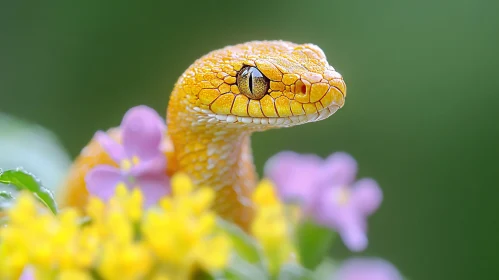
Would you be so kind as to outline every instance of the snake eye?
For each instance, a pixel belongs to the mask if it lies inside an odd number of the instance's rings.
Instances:
[[[269,79],[262,74],[256,67],[247,66],[240,70],[237,76],[237,84],[239,88],[239,91],[249,98],[252,99],[260,99],[267,93],[269,86]]]

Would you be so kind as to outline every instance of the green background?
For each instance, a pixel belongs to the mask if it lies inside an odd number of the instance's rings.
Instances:
[[[195,59],[214,49],[251,40],[282,39],[300,43],[315,43],[323,49],[329,61],[345,78],[349,90],[345,107],[326,121],[253,135],[253,144],[256,163],[260,171],[266,159],[281,150],[315,153],[325,156],[335,151],[348,151],[359,161],[361,176],[375,177],[384,190],[385,198],[381,208],[370,220],[370,245],[365,254],[380,256],[389,260],[411,279],[494,279],[499,273],[498,163],[499,117],[499,1],[400,1],[216,1],[143,2],[133,1],[1,1],[0,8],[0,111],[37,123],[55,132],[72,156],[76,156],[96,130],[118,125],[125,110],[135,105],[148,104],[164,114],[169,94],[177,78]],[[341,257],[351,255],[339,244],[331,254]]]

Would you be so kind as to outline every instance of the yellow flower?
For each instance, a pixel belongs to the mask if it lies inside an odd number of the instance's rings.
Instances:
[[[153,209],[146,214],[142,229],[145,241],[162,263],[166,275],[173,279],[184,279],[190,276],[196,267],[200,266],[209,271],[221,269],[228,264],[230,249],[229,239],[225,235],[215,232],[215,214],[209,209],[214,199],[214,191],[208,188],[200,188],[195,190],[188,176],[183,174],[177,174],[172,179],[172,197],[167,197],[161,200],[159,209]]]
[[[111,199],[111,203],[114,203],[120,206],[124,212],[125,211],[126,215],[130,220],[132,222],[138,222],[142,216],[143,212],[142,210],[143,200],[143,196],[139,189],[135,188],[131,193],[128,192],[126,186],[122,183],[116,190],[116,194],[114,198]]]
[[[56,216],[44,208],[40,207],[31,194],[21,192],[17,199],[17,203],[8,212],[9,223],[0,230],[0,279],[17,279],[26,265],[32,265],[40,275],[51,274],[54,266],[61,270],[70,269],[87,269],[91,266],[96,247],[83,246],[89,243],[86,239],[90,236],[81,231],[79,225],[79,214],[74,209],[67,209]]]
[[[200,244],[200,247],[198,251],[200,263],[203,267],[210,271],[215,271],[220,270],[226,267],[228,263],[229,259],[229,252],[231,248],[231,244],[226,236],[222,235],[218,235]]]
[[[102,244],[102,254],[99,261],[98,271],[104,279],[142,279],[146,277],[152,265],[152,260],[150,252],[143,243],[134,244],[130,242],[127,244],[119,244],[112,241]]]
[[[76,270],[62,270],[59,275],[58,280],[91,280],[93,279],[91,275],[88,271]]]
[[[271,181],[267,179],[263,179],[259,184],[255,190],[252,196],[252,200],[257,208],[261,208],[275,206],[280,206],[281,204],[275,192],[274,187]]]
[[[133,190],[130,194],[125,185],[116,187],[116,193],[106,205],[94,198],[90,201],[88,207],[89,215],[93,218],[90,227],[89,231],[95,229],[95,233],[89,233],[100,238],[99,249],[100,253],[97,259],[97,270],[104,279],[137,279],[144,278],[148,273],[153,264],[152,256],[149,250],[142,241],[136,241],[136,227],[142,216],[142,195],[138,189]]]
[[[290,230],[290,224],[286,215],[284,206],[277,197],[275,190],[272,184],[269,180],[263,179],[253,193],[252,200],[255,206],[255,217],[251,225],[251,233],[260,244],[269,261],[269,269],[274,275],[282,264],[292,259],[294,252],[294,248],[292,242]]]

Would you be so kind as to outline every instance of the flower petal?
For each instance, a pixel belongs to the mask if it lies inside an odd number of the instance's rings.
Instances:
[[[360,211],[362,211],[364,215],[369,215],[376,211],[381,203],[383,198],[383,193],[376,181],[372,179],[366,178],[357,181],[353,187],[352,194],[352,198],[353,202]]]
[[[351,201],[348,197],[346,202],[340,202],[343,190],[347,187],[341,186],[333,186],[322,191],[315,204],[315,207],[312,212],[315,219],[319,222],[338,231],[342,230],[347,225],[353,221],[357,221],[357,217],[356,208],[352,207]]]
[[[159,154],[159,155],[155,157],[148,160],[142,161],[137,165],[133,167],[130,171],[130,174],[135,177],[138,177],[143,175],[144,174],[165,174],[166,172],[166,158],[163,154]]]
[[[143,105],[134,107],[127,111],[124,117],[121,125],[123,146],[128,157],[138,156],[140,160],[146,160],[154,157],[161,153],[160,146],[165,128],[164,120],[158,115],[156,111],[149,107]]]
[[[120,170],[114,167],[106,165],[98,165],[88,172],[85,178],[86,186],[89,193],[102,199],[107,200],[113,196],[117,185],[122,179],[121,175]]]
[[[137,185],[141,190],[143,194],[144,198],[144,207],[146,208],[151,206],[157,203],[163,196],[168,195],[171,191],[170,182],[170,178],[162,173],[157,175],[145,175],[137,178]]]
[[[348,154],[342,152],[338,152],[332,154],[326,159],[321,172],[325,178],[321,179],[329,184],[342,185],[350,185],[355,179],[357,171],[357,164],[354,158]]]
[[[364,251],[368,244],[368,241],[366,233],[360,226],[350,226],[346,228],[339,231],[339,233],[346,247],[348,247],[351,251],[356,252]]]
[[[317,187],[313,178],[318,178],[320,171],[320,166],[323,160],[319,157],[314,155],[303,155],[288,151],[277,153],[266,162],[264,169],[265,174],[276,186],[280,196],[284,200],[289,201],[300,201],[306,204],[310,202],[313,198]]]
[[[125,154],[122,146],[114,140],[107,134],[105,132],[99,131],[94,136],[96,140],[113,160],[118,163],[123,159],[125,158]]]
[[[338,232],[346,246],[353,251],[362,251],[367,245],[367,240],[366,231],[367,223],[365,215],[355,205],[352,197],[353,193],[345,194],[344,191],[351,188],[347,186],[333,186],[323,192],[316,204],[313,214],[314,219],[319,223],[331,228]]]

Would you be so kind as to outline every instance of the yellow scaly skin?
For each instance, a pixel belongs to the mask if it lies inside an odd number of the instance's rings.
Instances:
[[[334,113],[345,104],[346,86],[341,75],[329,65],[323,52],[319,47],[311,44],[298,45],[290,42],[280,41],[254,41],[213,51],[194,62],[178,80],[171,95],[167,113],[168,134],[165,140],[165,154],[168,159],[168,175],[177,172],[186,172],[197,185],[209,185],[217,191],[215,210],[223,217],[233,221],[246,228],[253,215],[249,197],[256,182],[256,175],[250,145],[250,136],[252,132],[274,128],[287,127],[325,119]],[[87,171],[95,165],[113,163],[93,140],[76,160],[65,186],[68,186],[60,196],[62,205],[83,206],[87,196],[83,179]],[[254,66],[270,80],[268,91],[261,99],[250,99],[241,92],[236,82],[237,73],[245,66]],[[120,132],[111,132],[118,140]]]

